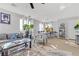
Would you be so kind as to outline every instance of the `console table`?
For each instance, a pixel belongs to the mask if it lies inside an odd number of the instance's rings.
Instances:
[[[11,41],[7,41],[9,42],[3,44],[0,49],[1,55],[4,56],[8,56],[8,53],[9,49],[19,46],[23,44],[24,44],[26,48],[28,45],[30,49],[31,47],[31,39],[27,38],[22,38],[24,39],[19,39]],[[26,44],[29,43],[29,45]]]

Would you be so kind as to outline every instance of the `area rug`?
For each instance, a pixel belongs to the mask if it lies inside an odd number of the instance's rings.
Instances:
[[[47,53],[47,56],[71,56],[73,54],[71,52],[60,50],[56,50],[52,51],[48,51]]]
[[[26,51],[20,51],[15,54],[11,55],[14,56],[72,56],[72,53],[67,51],[59,50],[55,50],[51,51],[51,50],[44,52],[44,53],[37,50],[29,50],[31,51],[27,50],[28,51],[24,50]]]

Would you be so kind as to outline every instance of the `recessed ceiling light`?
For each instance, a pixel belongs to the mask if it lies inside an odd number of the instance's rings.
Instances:
[[[59,7],[60,10],[64,10],[66,7],[67,6],[63,6],[63,5]]]
[[[16,4],[14,3],[12,3],[11,6],[16,7]]]

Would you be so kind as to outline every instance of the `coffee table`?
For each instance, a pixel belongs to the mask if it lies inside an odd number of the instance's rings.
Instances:
[[[5,43],[1,46],[0,51],[2,56],[8,56],[8,53],[9,49],[19,46],[24,44],[25,46],[26,47],[27,47],[27,43],[30,43],[28,45],[30,49],[31,47],[31,39],[27,38],[22,38],[24,39],[20,39],[9,41]]]

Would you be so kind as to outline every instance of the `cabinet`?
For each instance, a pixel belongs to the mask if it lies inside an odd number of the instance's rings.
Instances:
[[[61,25],[60,23],[59,30],[59,37],[61,38],[65,38],[65,24],[63,22]]]
[[[76,44],[79,44],[79,35],[76,35]]]

